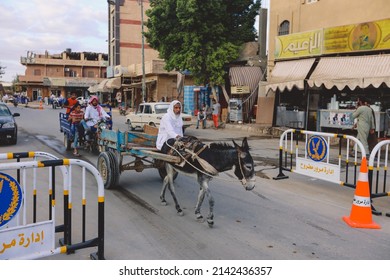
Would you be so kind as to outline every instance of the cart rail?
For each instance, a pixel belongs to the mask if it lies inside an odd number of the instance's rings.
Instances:
[[[157,169],[161,178],[164,178],[166,173],[165,168],[165,163],[173,163],[178,164],[183,160],[178,156],[168,155],[162,153],[155,147],[157,136],[148,134],[143,132],[128,131],[124,132],[104,129],[101,133],[99,139],[99,143],[101,152],[98,158],[97,167],[103,179],[105,188],[107,189],[114,188],[119,184],[119,177],[122,172],[128,170],[134,170],[141,173],[144,169],[153,168]]]

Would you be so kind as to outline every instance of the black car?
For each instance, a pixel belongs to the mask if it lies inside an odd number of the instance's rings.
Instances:
[[[16,144],[17,142],[17,125],[14,118],[15,117],[21,115],[18,113],[14,113],[12,114],[8,107],[5,103],[1,102],[0,103],[0,140],[5,140],[10,143],[12,144]]]

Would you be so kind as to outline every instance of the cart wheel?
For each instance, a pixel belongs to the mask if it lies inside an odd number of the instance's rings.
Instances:
[[[120,173],[119,163],[117,157],[115,153],[111,151],[108,151],[107,153],[111,161],[111,168],[112,180],[111,184],[112,188],[116,188],[117,187],[119,183]]]
[[[106,150],[113,154],[114,157],[117,165],[117,171],[120,175],[122,171],[121,171],[119,167],[122,166],[122,162],[123,156],[121,156],[121,154],[115,149],[111,148],[107,148]]]
[[[71,150],[71,142],[66,134],[64,134],[64,145],[67,151]]]
[[[159,168],[158,167],[158,172],[162,180],[164,180],[164,178],[165,178],[167,174],[166,172],[165,165],[163,167]],[[177,178],[178,174],[178,172],[176,172],[173,178],[174,181]]]
[[[100,173],[103,180],[104,185],[105,189],[109,189],[114,187],[113,182],[112,162],[108,153],[104,152],[99,154],[97,162],[97,168]]]

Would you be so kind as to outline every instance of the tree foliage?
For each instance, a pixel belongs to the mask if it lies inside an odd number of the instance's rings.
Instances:
[[[0,79],[4,73],[5,75],[5,68],[7,68],[0,65]]]
[[[240,46],[246,42],[254,41],[257,35],[254,27],[255,19],[260,7],[260,0],[150,0],[151,8],[146,11],[148,18],[146,25],[147,29],[145,36],[150,46],[159,52],[161,58],[165,60],[167,71],[177,70],[179,71],[190,70],[197,84],[223,84],[225,74],[224,65],[238,58]]]

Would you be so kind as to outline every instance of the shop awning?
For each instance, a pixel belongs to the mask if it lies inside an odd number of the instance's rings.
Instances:
[[[309,59],[305,59],[289,61],[277,62],[270,76],[268,85],[266,87],[266,93],[270,88],[274,91],[278,90],[283,91],[287,88],[290,92],[294,86],[301,90],[304,89],[304,81],[314,62],[316,58],[311,58]]]
[[[127,84],[123,84],[123,87],[126,88],[141,88],[142,86],[142,82],[135,82],[137,83]],[[151,84],[156,83],[156,80],[147,80],[146,79],[145,84]]]
[[[110,90],[107,88],[107,84],[109,80],[110,79],[105,79],[99,83],[96,89],[98,93],[99,92],[107,92]]]
[[[248,66],[245,66],[241,67],[231,67],[229,70],[229,74],[230,82],[231,86],[249,86],[250,92],[253,92],[257,87],[262,78],[263,73],[260,67]]]
[[[376,88],[377,88],[383,83],[390,87],[390,55],[383,55],[352,56],[346,57],[329,57],[321,58],[318,64],[308,80],[308,85],[311,87],[319,87],[323,84],[328,90],[335,86],[340,90],[344,89],[347,85],[353,91],[356,87],[365,88],[371,85]]]
[[[121,87],[121,77],[115,77],[117,78],[113,78],[109,79],[107,83],[106,82],[106,87],[109,89],[120,89]]]
[[[98,92],[98,88],[97,90],[98,86],[98,84],[94,85],[93,85],[88,88],[88,90],[90,93],[94,93]]]

